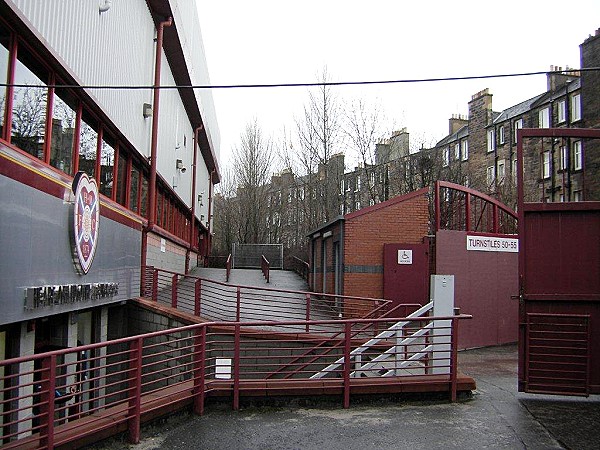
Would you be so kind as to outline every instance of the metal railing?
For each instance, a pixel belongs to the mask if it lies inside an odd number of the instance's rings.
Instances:
[[[226,269],[226,282],[229,282],[230,277],[231,273],[232,265],[232,256],[230,253],[229,256],[227,258],[225,267]]]
[[[270,271],[270,264],[266,257],[263,255],[261,255],[261,269],[262,273],[265,278],[267,283],[269,283]]]
[[[287,269],[293,271],[303,278],[307,283],[309,282],[310,268],[309,263],[295,256],[292,256],[287,259]]]
[[[361,366],[357,367],[355,348],[362,348],[372,330],[392,328],[398,319],[359,319],[336,321],[216,322],[199,324],[100,343],[0,361],[0,442],[4,448],[52,448],[92,436],[96,438],[127,430],[130,442],[139,442],[141,420],[158,416],[192,403],[196,414],[202,414],[206,397],[226,393],[232,397],[233,409],[239,409],[241,395],[306,395],[315,392],[342,395],[344,408],[349,406],[351,390],[360,393],[372,376],[380,381],[372,384],[391,392],[401,392],[401,383],[430,383],[448,391],[452,400],[457,398],[457,329],[459,320],[470,316],[406,318],[403,330],[413,332],[426,326],[437,337],[415,345],[398,340],[397,332],[380,338],[379,345],[361,353]],[[390,383],[382,384],[380,365],[369,365],[381,352],[376,347],[394,349],[390,356],[394,371],[384,375],[394,377]],[[310,378],[335,362],[337,366],[329,370],[326,380]],[[322,329],[319,334],[298,333],[298,329]],[[413,363],[407,364],[415,354],[427,354]],[[276,332],[265,332],[265,326],[281,330]]]
[[[208,320],[223,321],[294,320],[307,320],[305,331],[320,331],[308,321],[366,317],[375,318],[380,317],[389,310],[391,302],[386,300],[351,296],[345,296],[248,286],[234,286],[229,284],[150,267],[144,267],[145,282],[142,288],[142,296]]]

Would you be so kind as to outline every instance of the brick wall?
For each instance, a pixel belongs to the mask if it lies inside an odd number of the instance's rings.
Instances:
[[[385,243],[421,243],[428,232],[428,222],[429,218],[428,207],[427,188],[413,193],[384,202],[346,216],[344,242],[344,295],[383,298],[383,248]]]

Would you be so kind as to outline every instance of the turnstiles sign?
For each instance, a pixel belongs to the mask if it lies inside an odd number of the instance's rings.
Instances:
[[[411,265],[412,265],[412,250],[400,249],[398,251],[398,264]]]

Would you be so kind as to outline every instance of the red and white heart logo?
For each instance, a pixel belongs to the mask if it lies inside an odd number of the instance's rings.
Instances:
[[[98,187],[96,181],[85,173],[81,173],[76,176],[74,183],[75,202],[73,219],[74,221],[74,252],[77,256],[76,262],[80,273],[87,274],[91,266],[97,246],[99,218],[99,204]]]

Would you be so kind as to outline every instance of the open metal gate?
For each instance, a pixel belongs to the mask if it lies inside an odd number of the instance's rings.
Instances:
[[[535,393],[577,395],[600,393],[600,273],[600,197],[595,186],[598,171],[591,157],[581,161],[573,161],[582,155],[574,152],[598,150],[600,130],[582,129],[521,129],[518,136],[519,237],[520,241],[519,268],[519,391]],[[540,180],[534,185],[524,186],[523,172],[541,171]],[[581,162],[592,162],[589,173],[586,173]],[[524,145],[528,151],[524,157]]]

